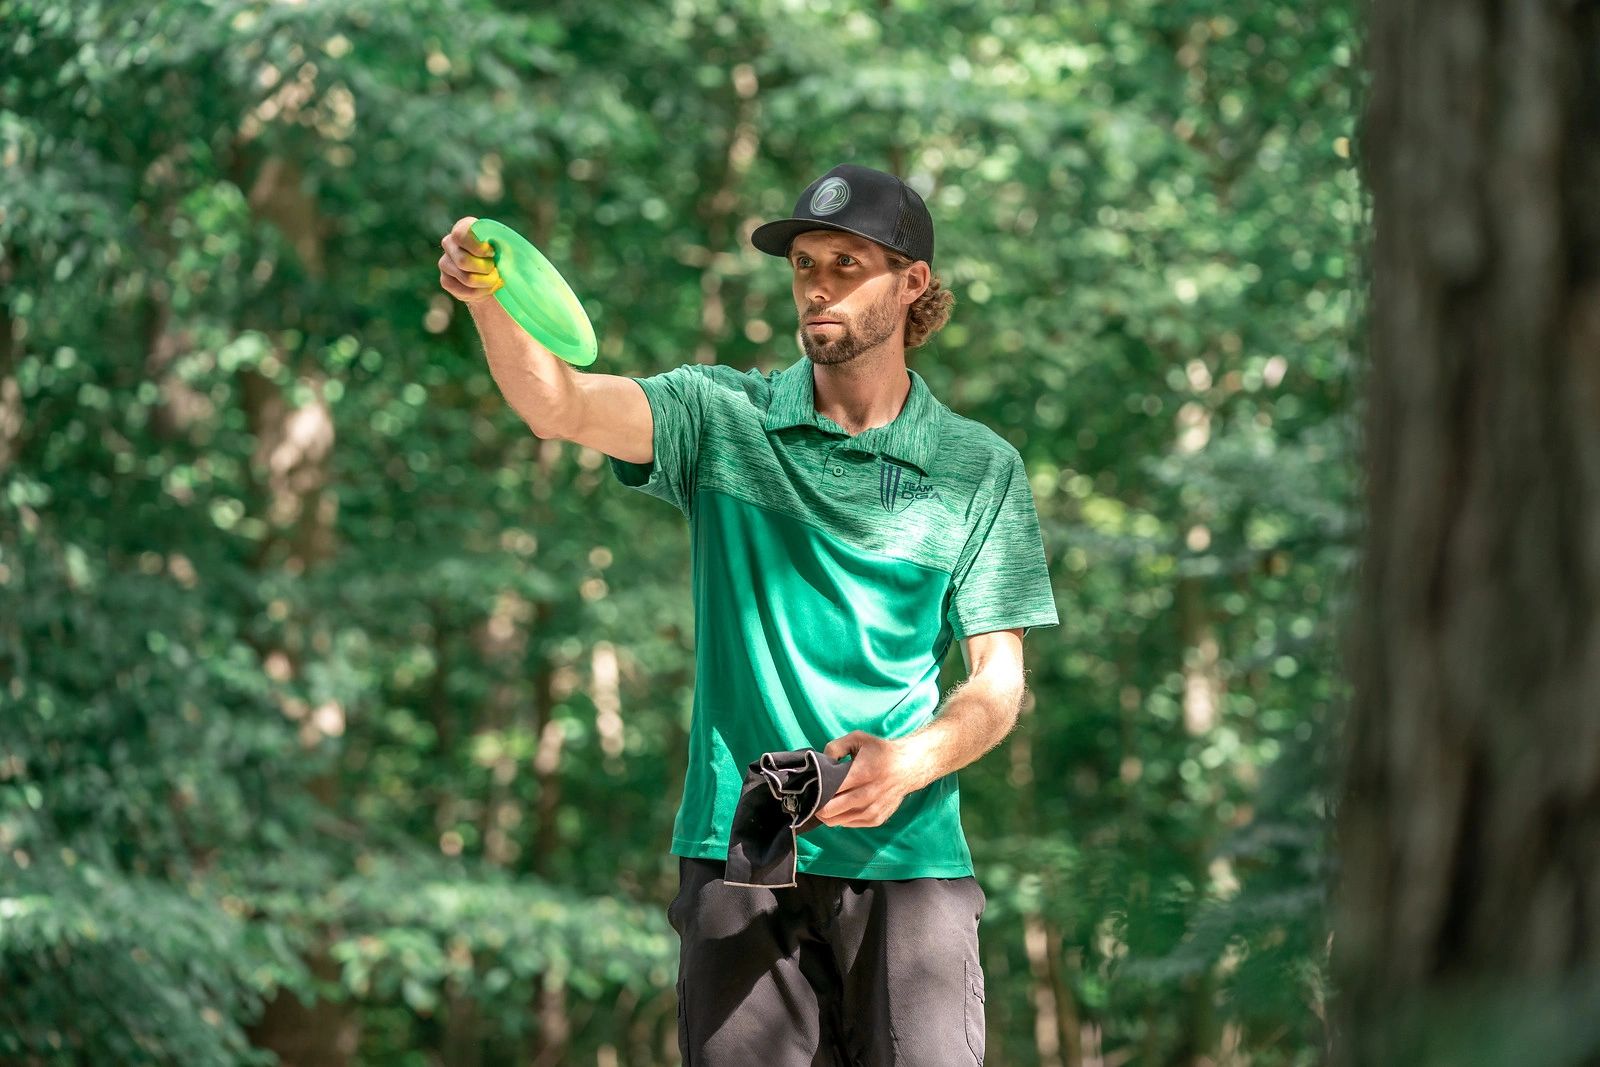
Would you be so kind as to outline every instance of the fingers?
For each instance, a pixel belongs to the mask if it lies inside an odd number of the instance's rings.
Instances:
[[[448,294],[457,299],[466,302],[485,298],[486,294],[485,290],[475,288],[463,282],[452,274],[447,274],[443,263],[441,263],[440,274],[440,285]]]
[[[492,246],[474,236],[471,231],[471,227],[478,219],[473,216],[467,216],[457,221],[448,237],[467,254],[480,257],[492,257],[493,252]]]
[[[816,814],[819,822],[829,826],[838,826],[843,825],[843,821],[851,815],[851,812],[836,800],[827,805]]]
[[[450,295],[465,302],[471,302],[488,298],[504,284],[502,280],[494,270],[487,274],[464,272],[454,264],[447,254],[439,259],[440,285]]]
[[[824,755],[834,759],[839,759],[848,754],[852,754],[858,751],[867,735],[860,731],[853,731],[828,743],[824,749]]]
[[[817,816],[820,822],[832,827],[849,828],[868,828],[882,825],[897,808],[898,804],[891,806],[882,799],[859,805],[839,805],[835,802],[830,803]]]
[[[439,259],[439,268],[442,273],[455,280],[461,287],[469,289],[492,289],[498,287],[499,279],[493,260],[479,261],[476,257],[462,256],[468,265],[462,266],[447,250]],[[487,262],[487,268],[477,266],[481,262]]]
[[[834,794],[830,801],[818,813],[819,820],[831,826],[866,827],[879,825],[898,807],[899,801],[888,788],[866,775],[859,777],[852,775]]]
[[[464,274],[488,274],[494,270],[493,247],[484,242],[478,241],[469,234],[462,238],[458,238],[457,233],[453,231],[441,241],[445,256]]]
[[[904,795],[893,759],[893,744],[859,729],[833,740],[824,748],[824,754],[835,759],[850,755],[849,772],[829,802],[818,814],[818,820],[830,826],[866,828],[882,825],[898,808]]]
[[[441,241],[443,252],[439,261],[440,285],[448,293],[458,299],[469,302],[489,296],[503,284],[496,270],[492,246],[472,235],[470,228],[477,217],[467,216],[459,220]]]

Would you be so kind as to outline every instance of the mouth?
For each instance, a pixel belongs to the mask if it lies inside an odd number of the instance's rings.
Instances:
[[[828,319],[818,319],[811,319],[806,321],[805,325],[809,326],[830,325],[839,325],[838,320]]]

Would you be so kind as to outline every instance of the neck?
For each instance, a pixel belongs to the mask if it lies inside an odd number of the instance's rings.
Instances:
[[[908,398],[911,385],[902,349],[896,352],[864,353],[858,358],[842,364],[812,364],[814,405],[818,413],[828,418],[852,435],[892,422],[899,414]]]

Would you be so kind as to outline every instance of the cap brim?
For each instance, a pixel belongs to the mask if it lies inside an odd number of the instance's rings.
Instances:
[[[786,259],[791,241],[799,234],[813,230],[825,229],[849,233],[885,247],[893,247],[884,244],[876,238],[849,227],[814,219],[800,218],[790,218],[766,223],[752,231],[751,242],[756,248],[764,253]],[[899,248],[894,250],[903,254],[910,255]]]

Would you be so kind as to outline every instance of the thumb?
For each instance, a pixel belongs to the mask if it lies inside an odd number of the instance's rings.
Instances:
[[[860,730],[852,732],[830,742],[824,749],[824,754],[834,759],[839,759],[848,754],[853,754],[859,750],[862,742]]]

